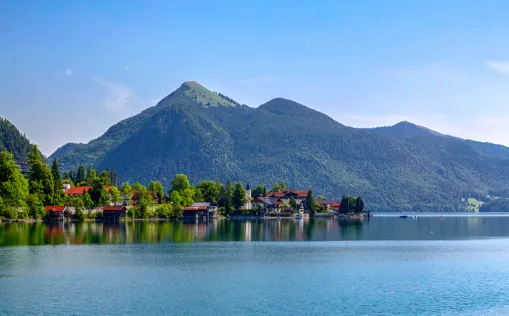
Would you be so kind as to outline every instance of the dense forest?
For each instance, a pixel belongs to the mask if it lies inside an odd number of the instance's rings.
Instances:
[[[114,168],[122,180],[145,183],[158,178],[167,187],[175,174],[186,173],[192,182],[208,179],[216,179],[268,184],[284,179],[291,188],[312,188],[334,199],[339,199],[345,194],[365,197],[367,208],[377,211],[461,211],[469,209],[464,201],[470,198],[486,200],[490,191],[509,189],[509,158],[506,147],[470,141],[443,135],[409,123],[378,129],[358,129],[345,126],[325,115],[295,102],[280,98],[272,100],[256,108],[251,108],[209,90],[194,82],[183,85],[156,105],[111,127],[105,134],[87,144],[68,144],[55,152],[51,157],[59,160],[64,171],[75,169],[80,165],[93,165],[99,169]]]
[[[7,151],[11,153],[18,164],[24,169],[26,169],[27,161],[27,155],[30,151],[32,147],[30,142],[25,135],[21,134],[17,128],[11,122],[4,118],[0,118],[0,151]]]

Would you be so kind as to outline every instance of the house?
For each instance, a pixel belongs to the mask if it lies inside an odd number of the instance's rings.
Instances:
[[[82,186],[71,188],[70,189],[70,185],[68,185],[64,184],[64,191],[67,195],[71,195],[76,197],[79,196],[83,195],[86,192],[90,192],[88,191],[92,189],[92,186]],[[109,192],[112,187],[113,186],[106,186],[105,189]]]
[[[110,220],[119,220],[120,218],[124,218],[126,217],[127,207],[125,206],[106,206],[102,208],[103,212],[103,220],[107,221]]]
[[[324,207],[326,210],[330,210],[333,202],[332,200],[324,199],[320,199],[316,198],[315,200],[314,198],[315,203],[319,205]]]
[[[70,185],[67,186],[66,187],[64,183],[64,192],[68,195],[76,196],[80,196],[89,191],[92,187],[93,186],[82,186],[71,188]]]
[[[45,206],[45,210],[47,214],[50,219],[58,219],[58,220],[62,219],[62,220],[67,217],[70,217],[71,213],[68,206]]]
[[[269,198],[276,198],[289,199],[292,197],[297,200],[301,200],[306,199],[308,195],[308,191],[306,190],[293,190],[289,188],[286,188],[288,189],[270,192],[268,195]]]
[[[340,206],[341,202],[340,201],[338,202],[333,202],[331,205],[331,210],[335,211],[339,211]]]
[[[286,204],[284,200],[279,198],[259,197],[255,197],[251,202],[252,206],[265,212],[279,212],[282,205]]]
[[[184,207],[183,212],[183,217],[186,219],[195,219],[201,217],[207,219],[207,220],[214,215],[217,211],[217,206],[211,206],[210,203],[206,202],[196,202],[191,205],[192,206]]]

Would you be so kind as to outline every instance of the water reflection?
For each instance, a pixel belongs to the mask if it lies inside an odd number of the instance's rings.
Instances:
[[[143,243],[168,243],[206,241],[314,241],[337,240],[408,240],[459,239],[509,236],[509,217],[423,217],[416,219],[402,219],[394,217],[377,217],[367,220],[326,219],[278,220],[218,220],[210,222],[156,221],[130,221],[118,223],[55,223],[51,224],[41,223],[18,223],[0,224],[0,246],[79,244],[120,244]]]

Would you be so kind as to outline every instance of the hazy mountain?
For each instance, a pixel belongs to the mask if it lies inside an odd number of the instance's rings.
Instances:
[[[187,82],[156,105],[131,118],[122,121],[112,127],[102,136],[86,144],[69,144],[56,151],[50,158],[57,157],[64,171],[82,165],[94,165],[99,169],[114,168],[122,179],[146,183],[151,180],[161,180],[166,186],[176,173],[186,173],[193,182],[205,179],[230,179],[252,184],[271,184],[282,179],[292,188],[313,189],[315,193],[338,199],[344,194],[359,194],[364,197],[369,208],[382,211],[395,210],[445,211],[464,210],[466,206],[462,199],[470,198],[483,199],[493,190],[508,189],[509,171],[508,147],[463,140],[440,134],[404,121],[394,126],[375,129],[357,129],[345,126],[325,115],[295,102],[280,98],[272,100],[256,108],[247,107],[221,94],[212,92],[195,82]]]

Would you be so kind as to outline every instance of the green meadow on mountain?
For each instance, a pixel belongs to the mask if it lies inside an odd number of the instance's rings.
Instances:
[[[276,98],[256,108],[243,105],[219,93],[210,91],[196,82],[186,82],[178,89],[160,101],[157,105],[114,125],[100,137],[85,144],[67,144],[51,155],[50,159],[57,158],[63,170],[75,169],[80,165],[93,165],[98,169],[115,169],[122,181],[146,182],[157,179],[167,186],[176,173],[186,173],[192,182],[208,179],[227,179],[253,184],[270,184],[283,180],[292,188],[309,189],[338,200],[345,194],[363,196],[368,208],[377,211],[461,211],[473,208],[465,201],[473,199],[486,202],[494,197],[506,197],[509,187],[509,149],[502,146],[465,140],[445,135],[405,122],[389,127],[370,129],[351,128],[341,124],[326,115],[290,100]]]

